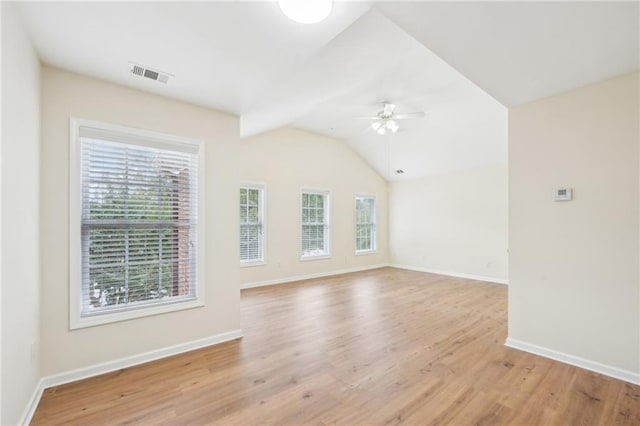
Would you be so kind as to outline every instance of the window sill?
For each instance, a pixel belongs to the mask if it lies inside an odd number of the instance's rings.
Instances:
[[[112,323],[171,312],[195,308],[205,306],[204,297],[178,301],[168,301],[164,303],[151,304],[146,306],[126,307],[119,311],[98,313],[91,315],[70,318],[70,329],[72,330]]]
[[[377,250],[373,249],[375,250],[368,250],[356,251],[355,254],[357,256],[364,255],[368,255],[377,253]]]
[[[318,260],[331,259],[332,256],[329,254],[325,254],[323,255],[313,255],[301,256],[300,261],[309,261]]]
[[[263,266],[267,264],[267,262],[263,260],[261,261],[241,261],[240,264],[240,268],[246,268],[248,267]]]

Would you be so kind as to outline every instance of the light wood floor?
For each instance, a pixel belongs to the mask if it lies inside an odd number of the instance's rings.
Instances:
[[[242,291],[242,326],[245,338],[231,342],[47,390],[35,414],[32,424],[227,424],[232,425],[271,424],[418,424],[608,425],[617,424],[640,425],[640,387],[506,347],[506,286],[387,268],[330,278]]]

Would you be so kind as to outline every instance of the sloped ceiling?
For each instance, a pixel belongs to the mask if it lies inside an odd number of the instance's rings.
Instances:
[[[42,60],[48,64],[109,81],[240,115],[242,135],[248,137],[286,124],[345,140],[388,180],[405,179],[506,162],[506,108],[638,69],[638,3],[543,2],[336,2],[330,18],[316,25],[296,24],[282,15],[276,2],[196,2],[88,3],[26,2],[19,5],[24,23]],[[426,111],[426,119],[402,121],[399,133],[381,137],[368,130],[370,124],[350,117],[377,114],[384,100],[396,103],[398,112]],[[176,75],[167,85],[134,77],[128,71],[129,60]],[[406,171],[402,176],[392,173],[400,168]]]
[[[640,41],[639,23],[640,15],[640,2],[634,1],[619,2],[611,1],[566,1],[532,2],[517,1],[513,2],[438,2],[378,3],[378,9],[432,51],[508,108],[619,75],[639,69]]]

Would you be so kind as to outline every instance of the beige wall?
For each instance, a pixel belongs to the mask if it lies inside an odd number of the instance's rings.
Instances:
[[[240,141],[238,154],[241,160],[236,163],[236,169],[242,180],[266,183],[266,223],[267,265],[240,268],[240,276],[242,285],[276,281],[288,278],[370,266],[388,262],[387,247],[387,183],[344,143],[336,140],[291,129],[282,129]],[[331,215],[330,222],[331,244],[331,258],[300,261],[300,194],[302,188],[331,190]],[[355,225],[354,198],[357,193],[371,194],[377,196],[378,249],[375,254],[355,255],[354,229]]]
[[[509,121],[509,219],[510,239],[509,338],[635,374],[640,374],[639,242],[639,139],[638,74],[630,74],[511,109]],[[574,200],[570,202],[553,202],[554,189],[563,186],[574,187]]]
[[[473,276],[501,282],[507,281],[507,241],[508,237],[507,220],[507,166],[501,165],[393,183],[390,187],[389,203],[390,209],[390,238],[391,260],[393,264],[424,270],[462,276]]]
[[[238,143],[237,130],[238,122],[235,117],[58,70],[44,66],[42,73],[42,114],[41,227],[42,259],[41,314],[42,358],[42,374],[46,376],[211,336],[239,328],[239,297],[236,247],[238,219],[236,204],[238,175],[234,165],[235,148]],[[206,236],[205,307],[186,310],[105,325],[69,331],[68,285],[69,281],[68,207],[69,199],[69,117],[75,117],[140,128],[204,140],[206,153]]]
[[[11,3],[2,2],[2,143],[1,147],[2,217],[2,273],[1,379],[2,398],[0,424],[7,425],[19,423],[40,376],[38,347],[39,325],[39,157],[40,105],[39,82],[40,64],[21,25]]]
[[[341,142],[292,129],[283,129],[245,140],[238,139],[238,121],[236,117],[103,82],[45,66],[42,81],[42,156],[42,212],[41,226],[42,244],[42,323],[42,373],[46,376],[239,329],[239,282],[256,282],[306,274],[321,273],[386,261],[386,183]],[[68,128],[70,116],[202,139],[206,147],[206,259],[206,307],[71,331],[68,328],[68,193],[69,141]],[[255,181],[267,184],[267,265],[240,269],[239,264],[238,228],[239,224],[238,190],[241,181]],[[332,189],[332,259],[299,262],[299,195],[301,187]],[[361,191],[378,194],[381,223],[380,252],[374,256],[353,256],[353,193]]]

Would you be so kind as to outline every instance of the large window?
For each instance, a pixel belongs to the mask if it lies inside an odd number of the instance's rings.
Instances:
[[[329,226],[329,191],[303,190],[301,203],[302,207],[301,228],[301,253],[302,259],[309,259],[326,257],[330,255]]]
[[[202,258],[203,254],[202,219],[203,198],[202,177],[203,144],[198,141],[86,121],[72,120],[71,181],[71,292],[71,327],[76,328],[202,305]]]
[[[376,201],[374,196],[356,196],[355,201],[356,221],[355,250],[357,254],[372,252],[376,250],[376,216],[375,212],[376,208]]]
[[[241,266],[248,266],[264,264],[264,185],[248,184],[240,187],[240,256]]]

